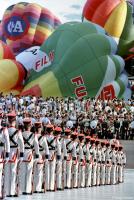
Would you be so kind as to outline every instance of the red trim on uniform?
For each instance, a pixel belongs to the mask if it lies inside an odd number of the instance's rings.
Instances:
[[[71,161],[72,157],[72,155],[70,153],[67,159],[67,161]]]
[[[23,160],[23,162],[31,162],[31,161],[33,157],[33,155],[31,153],[28,157],[28,160]]]
[[[37,164],[44,164],[43,160],[42,162],[37,162]]]
[[[53,161],[55,157],[54,153],[51,157],[50,161]]]
[[[78,161],[78,159],[76,159],[74,163],[73,164],[73,165],[77,165]]]
[[[9,160],[10,163],[15,163],[17,158],[17,153],[13,155],[12,160]]]

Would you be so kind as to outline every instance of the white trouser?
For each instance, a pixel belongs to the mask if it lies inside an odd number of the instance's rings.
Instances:
[[[105,164],[101,164],[101,185],[105,185],[106,171],[106,165]]]
[[[72,159],[68,160],[66,162],[66,187],[71,188],[71,180],[72,176],[71,178],[72,174],[72,170],[71,172],[72,168]]]
[[[124,182],[124,170],[125,166],[121,167],[123,168],[122,171],[122,182]]]
[[[43,176],[43,164],[45,163],[36,163],[34,166],[34,171],[33,169],[34,172],[33,177],[34,175],[34,180],[33,185],[34,191],[41,192],[42,190]]]
[[[95,186],[96,184],[96,177],[97,167],[97,163],[95,163],[97,162],[93,163],[92,170],[92,177],[93,175],[92,180],[92,185]]]
[[[117,165],[116,170],[116,183],[119,183],[119,165]]]
[[[4,177],[5,175],[5,189],[7,197],[9,195],[16,195],[17,191],[16,187],[16,183],[17,167],[17,159],[13,162],[8,162],[5,166],[4,175],[5,173]]]
[[[33,187],[32,189],[33,185],[33,157],[30,162],[28,161],[23,161],[20,166],[20,189],[22,193],[32,193]]]
[[[100,163],[98,163],[97,166],[97,174],[96,185],[99,186],[100,184],[100,171],[101,167],[100,169]]]
[[[45,184],[46,190],[49,190],[50,188],[49,184],[50,178],[50,174],[49,170],[50,172],[49,165],[50,163],[47,159],[45,162]]]
[[[86,187],[91,187],[91,183],[92,173],[92,164],[88,163],[86,163],[86,171],[85,169],[86,173],[85,171],[86,176],[85,174],[86,183]]]
[[[66,186],[66,162],[68,161],[64,160],[63,161],[63,183],[64,189]]]
[[[62,160],[58,160],[56,164],[56,181],[57,189],[62,189]]]
[[[0,197],[2,197],[2,189],[4,182],[3,182],[4,180],[3,177],[4,179],[3,175],[4,176],[3,172],[4,174],[3,169],[3,163],[1,161],[0,166]]]
[[[123,175],[123,166],[119,166],[119,182],[122,183],[123,181],[122,177]]]
[[[83,165],[80,161],[79,166],[79,186],[81,187],[85,187],[85,165]]]
[[[106,184],[110,185],[108,184],[110,184],[111,170],[111,165],[109,164],[107,165],[106,166]]]
[[[114,165],[116,164],[112,165],[111,172],[111,184],[116,184],[116,165]]]
[[[54,158],[53,160],[49,161],[49,188],[50,186],[49,190],[53,191],[57,188],[56,187],[55,180],[56,182],[55,178],[56,174],[55,173],[56,163],[56,159]]]
[[[73,161],[72,168],[72,187],[77,188],[78,186],[78,161],[76,160],[77,161]]]

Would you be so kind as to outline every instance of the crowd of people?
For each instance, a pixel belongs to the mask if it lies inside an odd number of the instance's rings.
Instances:
[[[134,104],[133,100],[129,100],[126,102],[123,100],[113,99],[115,100],[102,100],[90,98],[84,99],[79,100],[71,97],[65,98],[54,98],[52,97],[43,99],[42,97],[34,97],[30,96],[22,97],[16,97],[11,94],[5,97],[1,93],[0,102],[0,110],[3,114],[6,120],[6,114],[14,109],[16,113],[17,126],[23,125],[23,119],[26,117],[30,117],[34,126],[35,121],[40,121],[44,124],[50,123],[55,126],[59,126],[63,128],[67,127],[73,130],[77,130],[78,133],[83,133],[87,132],[91,136],[102,139],[109,139],[113,138],[113,135],[116,134],[117,139],[128,140],[134,140]]]

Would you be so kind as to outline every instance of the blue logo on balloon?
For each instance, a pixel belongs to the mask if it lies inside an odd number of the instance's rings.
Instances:
[[[11,16],[13,17],[9,18],[5,24],[5,31],[9,38],[12,39],[17,39],[22,37],[27,31],[29,27],[29,24],[25,18],[22,19],[20,16]]]

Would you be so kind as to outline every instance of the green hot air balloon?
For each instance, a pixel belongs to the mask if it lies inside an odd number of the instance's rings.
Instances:
[[[21,95],[32,94],[37,95],[37,96],[41,95],[45,97],[48,96],[63,96],[61,97],[70,96],[79,98],[86,97],[98,97],[105,86],[118,79],[124,69],[124,62],[122,58],[116,55],[117,47],[116,43],[112,37],[108,36],[103,28],[95,24],[87,22],[82,23],[78,22],[70,22],[62,25],[51,35],[41,47],[35,60],[34,66],[30,76],[26,83],[25,87]],[[125,83],[122,82],[118,87],[118,95],[114,86],[113,88],[114,92],[112,98],[119,95],[121,89],[122,93],[127,86],[125,80]]]

